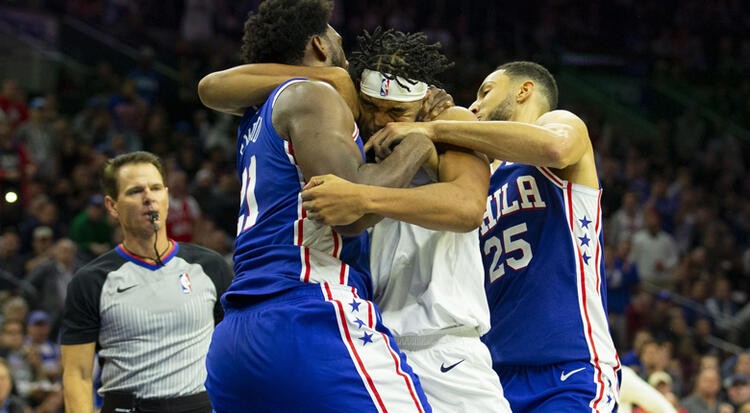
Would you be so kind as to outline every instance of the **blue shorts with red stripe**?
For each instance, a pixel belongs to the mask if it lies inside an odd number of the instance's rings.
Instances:
[[[585,412],[616,412],[619,392],[620,371],[605,365],[596,366],[588,361],[568,362],[545,366],[493,366],[498,374],[507,399],[514,413],[532,412],[538,413]]]
[[[208,353],[206,388],[217,413],[246,411],[261,412],[432,412],[417,377],[406,363],[405,356],[399,351],[391,334],[382,324],[379,311],[373,303],[358,297],[354,288],[343,285],[305,284],[273,298],[240,308],[227,307],[224,319],[216,327]]]

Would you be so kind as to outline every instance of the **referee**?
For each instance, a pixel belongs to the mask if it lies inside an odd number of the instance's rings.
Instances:
[[[92,372],[95,352],[98,352],[102,366],[100,394],[105,398],[102,413],[149,412],[195,413],[212,411],[204,386],[206,376],[205,359],[214,326],[223,316],[219,298],[231,281],[231,271],[219,254],[201,247],[168,239],[165,225],[168,208],[168,192],[160,159],[149,152],[133,152],[108,160],[103,172],[102,183],[107,211],[120,222],[124,242],[80,269],[68,287],[62,326],[62,354],[65,407],[67,412],[93,412]]]

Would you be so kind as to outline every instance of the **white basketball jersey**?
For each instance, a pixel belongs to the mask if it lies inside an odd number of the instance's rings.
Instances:
[[[384,323],[396,337],[449,334],[453,331],[474,329],[478,335],[482,335],[489,330],[489,311],[484,288],[484,272],[479,245],[478,230],[465,233],[429,230],[419,226],[389,219],[385,219],[372,228],[371,249],[371,268],[375,301],[381,310]]]

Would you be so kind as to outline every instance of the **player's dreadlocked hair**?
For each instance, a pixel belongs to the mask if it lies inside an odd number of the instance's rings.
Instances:
[[[495,70],[504,70],[508,77],[514,80],[530,79],[540,86],[549,106],[548,110],[552,110],[556,109],[558,101],[558,88],[555,79],[547,69],[541,65],[534,62],[526,61],[516,61],[501,65]]]
[[[330,19],[333,6],[332,0],[265,0],[259,7],[256,13],[250,12],[244,26],[243,43],[241,49],[241,57],[245,63],[272,63],[299,64],[304,54],[305,45],[311,36],[325,33]]]
[[[358,37],[359,50],[352,52],[349,58],[349,70],[354,83],[358,86],[363,69],[369,69],[393,76],[424,82],[431,85],[440,85],[437,78],[438,74],[443,72],[454,64],[440,51],[441,43],[428,44],[426,35],[421,32],[407,34],[393,29],[384,30],[378,26],[372,34],[366,31],[363,36]],[[405,85],[398,81],[400,86],[408,89],[410,85]]]

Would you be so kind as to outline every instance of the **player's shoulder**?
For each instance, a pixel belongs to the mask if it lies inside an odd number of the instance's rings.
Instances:
[[[579,116],[572,112],[567,110],[561,109],[557,109],[545,113],[537,119],[537,123],[541,125],[558,123],[573,124],[577,126],[585,126],[584,122]]]
[[[443,111],[437,116],[435,120],[443,120],[466,121],[473,121],[477,120],[475,115],[471,111],[466,108],[459,106],[453,106],[448,108]]]
[[[278,93],[277,101],[287,105],[293,106],[297,108],[302,107],[320,107],[320,100],[333,99],[343,100],[335,89],[329,84],[321,81],[307,80],[291,83]]]

